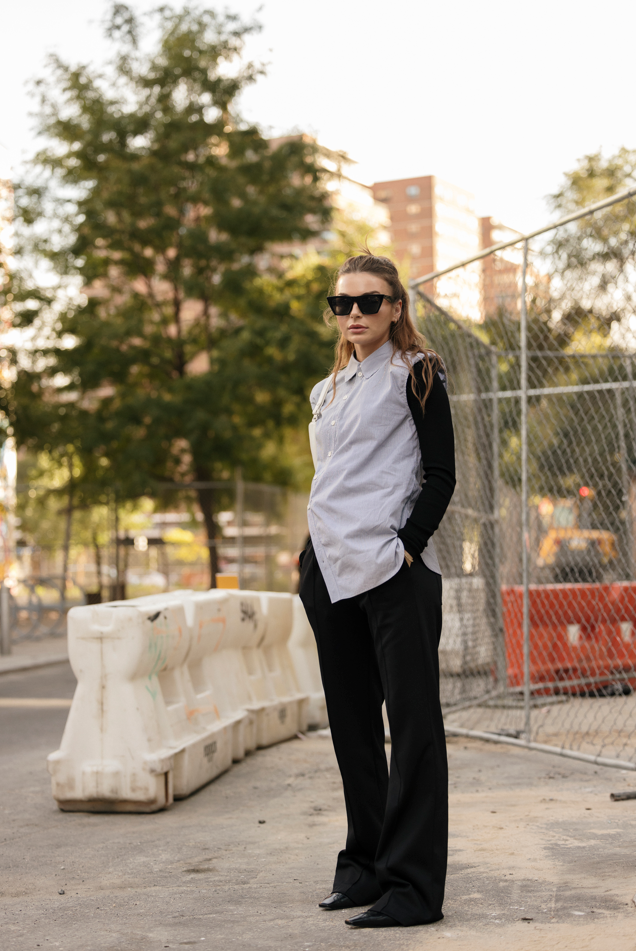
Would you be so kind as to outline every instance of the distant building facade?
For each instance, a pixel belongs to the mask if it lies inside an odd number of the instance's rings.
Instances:
[[[389,211],[394,252],[412,279],[447,268],[497,243],[511,239],[520,234],[489,217],[477,218],[474,195],[464,189],[433,176],[376,182],[372,187],[376,200],[385,204]],[[511,248],[443,276],[421,288],[424,292],[448,309],[476,321],[492,317],[504,310],[511,316],[518,316],[521,269],[521,252],[519,248]]]
[[[490,319],[504,315],[516,318],[520,316],[520,298],[523,254],[521,246],[517,245],[488,256],[482,260],[482,302],[483,318]],[[481,245],[483,249],[521,237],[521,233],[503,225],[491,217],[482,217],[480,221]]]
[[[407,269],[411,279],[442,269],[479,252],[481,246],[479,220],[476,215],[474,195],[433,175],[375,183],[373,189],[375,198],[386,204],[390,214],[394,249],[397,257]],[[481,319],[480,300],[480,267],[472,267],[437,280],[434,287],[424,285],[423,290],[439,302],[458,310],[475,320]]]

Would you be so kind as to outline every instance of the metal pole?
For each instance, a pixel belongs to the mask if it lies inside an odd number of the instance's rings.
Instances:
[[[521,292],[520,324],[521,418],[521,463],[522,503],[521,523],[522,533],[522,573],[523,595],[523,644],[524,666],[524,731],[527,742],[531,741],[531,701],[530,678],[530,628],[529,605],[529,533],[528,490],[528,374],[527,351],[527,309],[526,292],[528,243],[527,238],[523,244],[523,258]]]
[[[120,573],[120,553],[119,530],[119,524],[118,501],[117,494],[115,491],[114,500],[114,518],[115,540],[115,600],[121,600]]]
[[[244,482],[242,476],[242,467],[238,467],[236,475],[236,514],[238,549],[238,568],[239,588],[244,588],[245,545],[244,544]]]
[[[635,397],[633,373],[632,360],[631,356],[624,360],[626,368],[629,385],[627,389],[630,407],[632,443],[632,451],[636,453],[636,401]]]
[[[417,288],[409,286],[408,292],[409,296],[409,306],[410,316],[417,329],[421,331],[417,317],[417,307],[418,293]]]
[[[273,579],[271,542],[270,529],[272,522],[272,503],[274,487],[267,487],[268,491],[265,492],[263,497],[265,512],[265,545],[264,543],[266,589],[271,591],[273,587]]]
[[[499,480],[499,411],[498,388],[498,356],[494,351],[491,355],[491,390],[493,395],[492,412],[492,478],[493,482],[492,497],[493,535],[493,555],[494,563],[493,568],[495,619],[495,658],[497,673],[497,685],[505,689],[507,685],[507,669],[501,598],[500,570],[501,554]]]
[[[632,441],[632,459],[635,452],[636,454],[636,398],[634,388],[632,357],[630,356],[625,361],[629,384],[628,391],[630,423],[628,428]],[[634,507],[632,499],[632,480],[630,476],[629,481],[627,510],[632,530],[632,542],[634,539]],[[636,568],[634,564],[632,568]],[[636,557],[636,552],[633,553]]]
[[[632,762],[607,758],[583,753],[576,750],[571,750],[523,740],[488,732],[449,726],[445,726],[445,734],[452,736],[462,736],[511,745],[527,749],[556,755],[606,767],[619,768],[623,770],[636,770],[636,764]]]
[[[108,488],[107,505],[108,542],[107,553],[107,569],[108,575],[106,601],[112,600],[114,580],[113,578],[114,556],[114,530],[113,507],[113,496],[112,489]]]
[[[624,419],[622,395],[622,390],[615,390],[616,410],[619,438],[619,450],[620,454],[625,524],[625,539],[627,550],[627,580],[634,581],[634,554],[633,521],[631,515],[630,492],[630,486],[624,424]]]
[[[0,587],[0,654],[4,656],[10,655],[12,651],[11,638],[10,611],[10,594],[8,586],[3,582]]]

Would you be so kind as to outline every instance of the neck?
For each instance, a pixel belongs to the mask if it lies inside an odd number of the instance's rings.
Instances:
[[[358,362],[363,362],[366,358],[379,349],[389,340],[389,336],[387,335],[386,339],[374,345],[365,346],[359,342],[355,347],[353,352]]]

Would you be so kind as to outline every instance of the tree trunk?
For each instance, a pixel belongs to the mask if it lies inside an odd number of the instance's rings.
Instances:
[[[218,570],[217,536],[215,519],[214,518],[214,489],[211,487],[197,488],[197,495],[200,508],[203,515],[209,552],[210,584],[211,589],[216,587],[216,574]],[[197,475],[201,482],[209,481]]]

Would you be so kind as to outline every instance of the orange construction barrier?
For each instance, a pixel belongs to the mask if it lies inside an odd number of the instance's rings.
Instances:
[[[636,687],[636,583],[621,582],[609,584],[571,584],[531,585],[529,591],[531,685],[546,685],[546,692],[580,692],[612,683],[618,676],[625,685]],[[523,586],[505,586],[501,588],[509,687],[522,687],[524,679],[523,646]]]

